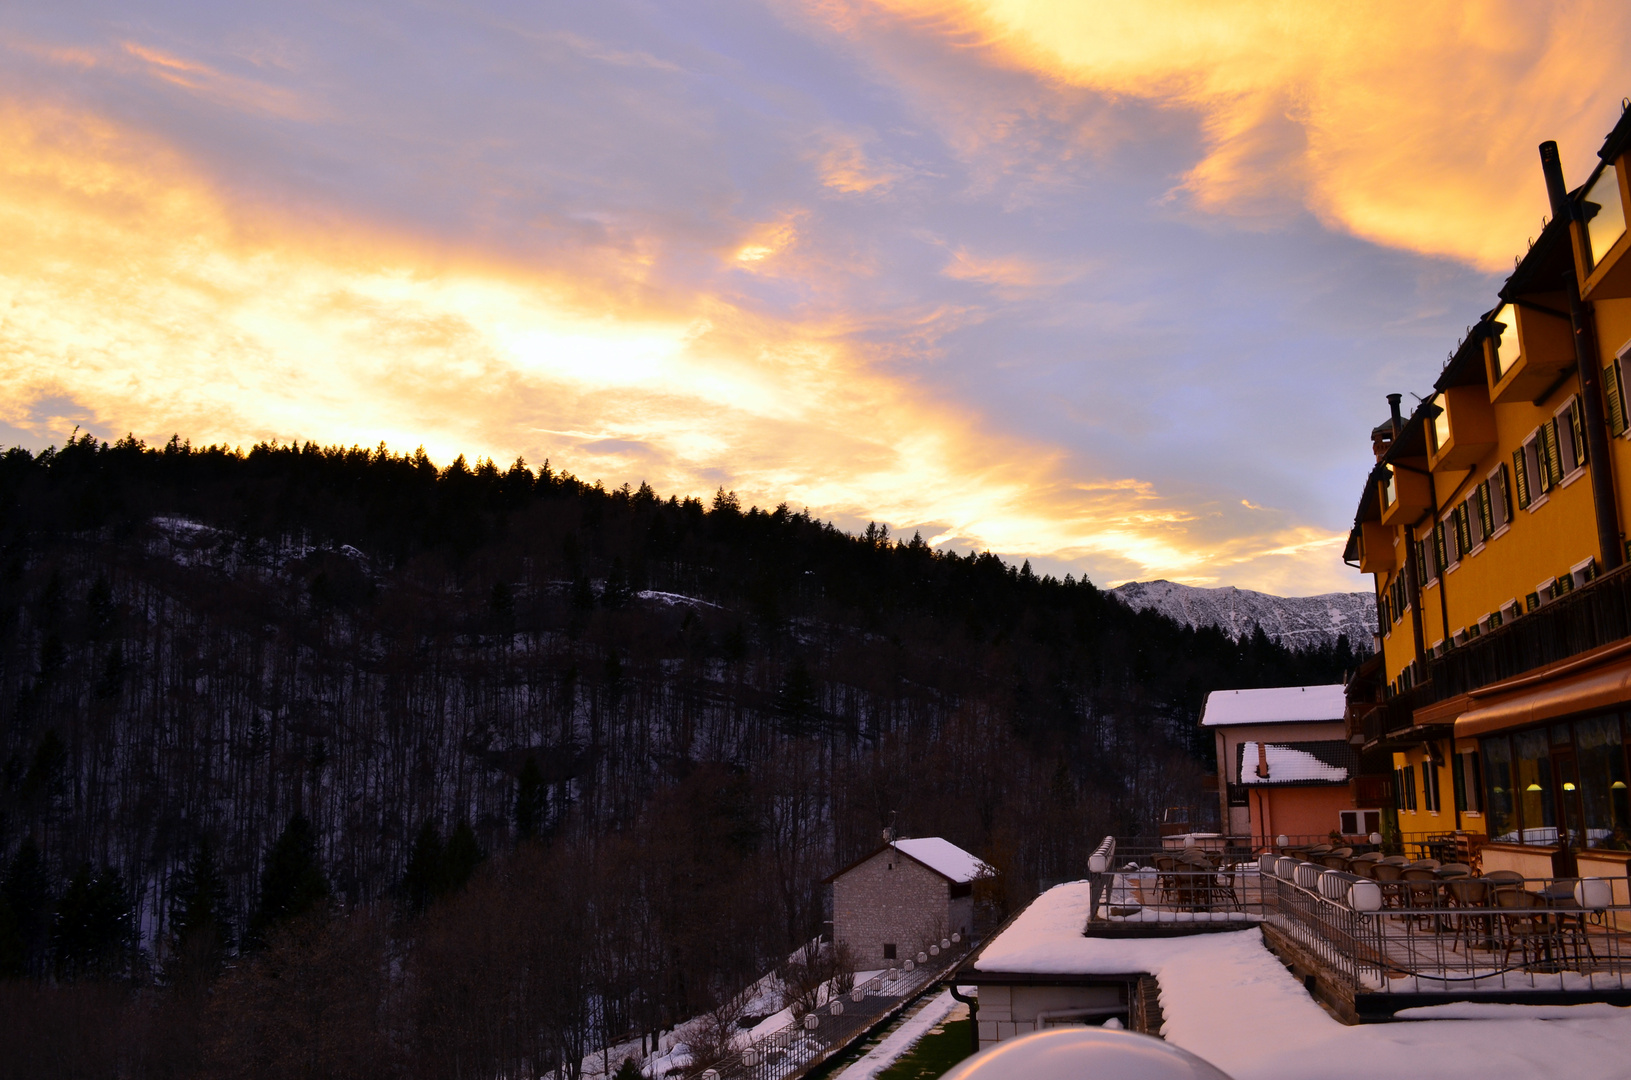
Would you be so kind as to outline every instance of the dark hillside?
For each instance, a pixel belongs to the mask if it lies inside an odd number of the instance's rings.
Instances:
[[[333,900],[416,911],[467,878],[480,853],[506,853],[523,837],[575,869],[555,885],[563,911],[611,889],[642,933],[614,944],[616,926],[584,931],[617,979],[603,985],[606,1029],[652,1028],[703,1008],[821,926],[820,877],[872,846],[892,814],[906,834],[946,836],[1002,867],[1009,904],[1046,879],[1074,875],[1099,834],[1147,830],[1163,806],[1197,804],[1210,746],[1195,735],[1198,710],[1208,689],[1338,680],[1355,662],[1346,645],[1294,653],[1257,634],[1240,642],[1113,602],[1089,582],[1039,577],[989,556],[943,554],[873,527],[856,537],[788,508],[742,510],[732,495],[665,501],[645,486],[608,490],[544,468],[450,465],[354,449],[260,446],[249,452],[80,440],[36,456],[14,449],[0,457],[0,852],[7,870],[0,964],[41,976],[70,962],[99,971],[162,971],[177,952],[178,913],[206,842],[218,867],[223,947],[264,926],[269,852],[298,817]],[[79,896],[126,897],[126,928],[65,938],[59,913],[79,874]],[[464,869],[447,878],[438,859],[458,848]]]

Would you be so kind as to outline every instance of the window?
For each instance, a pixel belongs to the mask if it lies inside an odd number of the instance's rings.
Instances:
[[[1622,349],[1620,353],[1603,368],[1602,384],[1605,402],[1606,418],[1612,434],[1616,436],[1624,435],[1628,428],[1622,364],[1626,350]]]
[[[1509,739],[1503,735],[1481,740],[1481,750],[1488,835],[1491,840],[1511,843],[1518,839],[1515,801],[1512,789],[1511,751]]]
[[[1489,481],[1481,482],[1475,489],[1471,501],[1475,508],[1474,517],[1480,543],[1492,535],[1496,529]]]
[[[1441,810],[1440,797],[1440,787],[1439,768],[1429,759],[1423,762],[1421,766],[1423,793],[1423,809],[1431,813],[1437,813]]]
[[[1562,477],[1562,473],[1557,471],[1556,442],[1557,436],[1555,423],[1549,422],[1537,429],[1521,447],[1514,451],[1514,468],[1517,475],[1520,507],[1530,508],[1546,494]]]
[[[1614,244],[1625,233],[1626,225],[1624,209],[1620,194],[1618,176],[1614,164],[1610,163],[1605,165],[1585,196],[1581,209],[1587,217],[1586,228],[1593,267],[1606,256]]]
[[[1446,568],[1457,566],[1465,549],[1461,543],[1461,535],[1456,523],[1454,510],[1453,510],[1436,525],[1444,550]]]
[[[1367,836],[1380,831],[1380,810],[1364,810],[1362,811],[1341,811],[1339,817],[1339,832],[1346,836]]]
[[[1464,751],[1454,755],[1452,759],[1452,783],[1455,808],[1458,812],[1477,812],[1481,809],[1478,755],[1476,751]]]
[[[1631,847],[1631,805],[1628,806],[1625,757],[1619,715],[1611,714],[1574,723],[1574,742],[1579,771],[1581,799],[1587,846],[1625,850]]]
[[[1418,585],[1424,587],[1438,579],[1438,570],[1431,537],[1415,541]]]
[[[1512,739],[1516,769],[1515,783],[1521,826],[1520,843],[1549,845],[1556,842],[1557,836],[1553,797],[1549,739],[1546,730],[1532,730],[1515,734]]]
[[[1441,449],[1450,441],[1451,435],[1450,424],[1447,407],[1444,395],[1440,394],[1434,397],[1432,404],[1438,411],[1437,415],[1430,421],[1429,430],[1433,444],[1432,448],[1435,452]]]
[[[1468,502],[1464,501],[1456,506],[1452,514],[1455,523],[1458,545],[1463,555],[1470,553],[1481,541],[1481,537],[1475,534],[1472,525]]]
[[[1511,305],[1503,305],[1495,314],[1492,321],[1499,335],[1496,340],[1495,353],[1495,377],[1497,382],[1511,371],[1521,357],[1516,311]]]
[[[1414,812],[1417,808],[1417,792],[1415,778],[1416,769],[1413,764],[1404,766],[1396,771],[1397,810]]]
[[[1493,534],[1506,526],[1511,521],[1511,503],[1506,465],[1502,464],[1492,471],[1483,486],[1490,520],[1489,534]]]
[[[1581,406],[1578,397],[1573,397],[1543,429],[1552,433],[1549,437],[1556,462],[1554,483],[1560,481],[1585,465],[1587,458]]]
[[[883,951],[883,958],[887,960],[893,960],[897,959],[897,947],[896,943],[884,943],[882,947]]]
[[[1382,504],[1384,508],[1392,506],[1396,499],[1396,491],[1394,471],[1388,467],[1384,472],[1381,486]]]

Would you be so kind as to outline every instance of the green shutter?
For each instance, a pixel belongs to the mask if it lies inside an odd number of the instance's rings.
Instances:
[[[1541,426],[1542,437],[1537,444],[1544,448],[1545,468],[1543,472],[1547,479],[1546,486],[1547,490],[1561,482],[1563,475],[1558,443],[1559,438],[1556,417]]]
[[[1438,565],[1442,568],[1448,564],[1445,533],[1442,523],[1435,523],[1433,536]]]
[[[1508,481],[1508,469],[1504,463],[1498,469],[1498,482],[1500,486],[1501,501],[1504,516],[1503,525],[1509,523],[1512,519],[1512,507],[1511,490]]]
[[[1525,449],[1521,447],[1513,452],[1514,469],[1518,498],[1519,509],[1527,509],[1531,502],[1531,498],[1528,482],[1528,472],[1525,466]]]
[[[1457,532],[1458,546],[1463,557],[1470,552],[1473,546],[1471,539],[1469,516],[1466,502],[1462,502],[1454,509],[1453,518]]]
[[[1485,481],[1476,488],[1478,511],[1483,532],[1486,539],[1494,532],[1496,527],[1494,523],[1490,487],[1489,482]]]
[[[1587,448],[1584,430],[1583,409],[1581,402],[1577,396],[1571,403],[1569,414],[1571,432],[1574,444],[1577,465],[1584,466],[1588,460]]]
[[[1627,428],[1625,404],[1621,382],[1619,364],[1617,360],[1611,362],[1603,368],[1603,388],[1608,422],[1612,434],[1616,436],[1623,435]]]

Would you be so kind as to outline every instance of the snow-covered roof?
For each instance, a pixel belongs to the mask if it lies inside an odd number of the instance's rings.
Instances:
[[[1262,743],[1249,741],[1239,744],[1237,763],[1239,783],[1250,786],[1268,786],[1298,784],[1346,783],[1355,764],[1353,748],[1344,740],[1320,740],[1295,743]]]
[[[1208,695],[1201,722],[1201,726],[1223,726],[1258,723],[1306,722],[1337,721],[1344,717],[1346,705],[1345,688],[1341,683],[1329,685],[1214,691]]]
[[[981,876],[995,873],[994,869],[975,856],[946,840],[938,837],[900,839],[893,842],[892,846],[903,853],[941,874],[956,883],[968,883]]]

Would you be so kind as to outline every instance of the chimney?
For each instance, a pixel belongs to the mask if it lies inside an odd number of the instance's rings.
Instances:
[[[1268,779],[1270,774],[1266,750],[1266,743],[1260,741],[1257,743],[1258,763],[1256,770],[1256,774],[1259,778]]]
[[[1403,422],[1401,416],[1401,410],[1402,394],[1393,393],[1386,395],[1390,408],[1393,431],[1393,437],[1395,442],[1401,437],[1403,430]]]
[[[1568,194],[1561,166],[1557,144],[1553,140],[1540,143],[1539,150],[1553,220],[1570,220],[1571,205],[1568,200]]]

